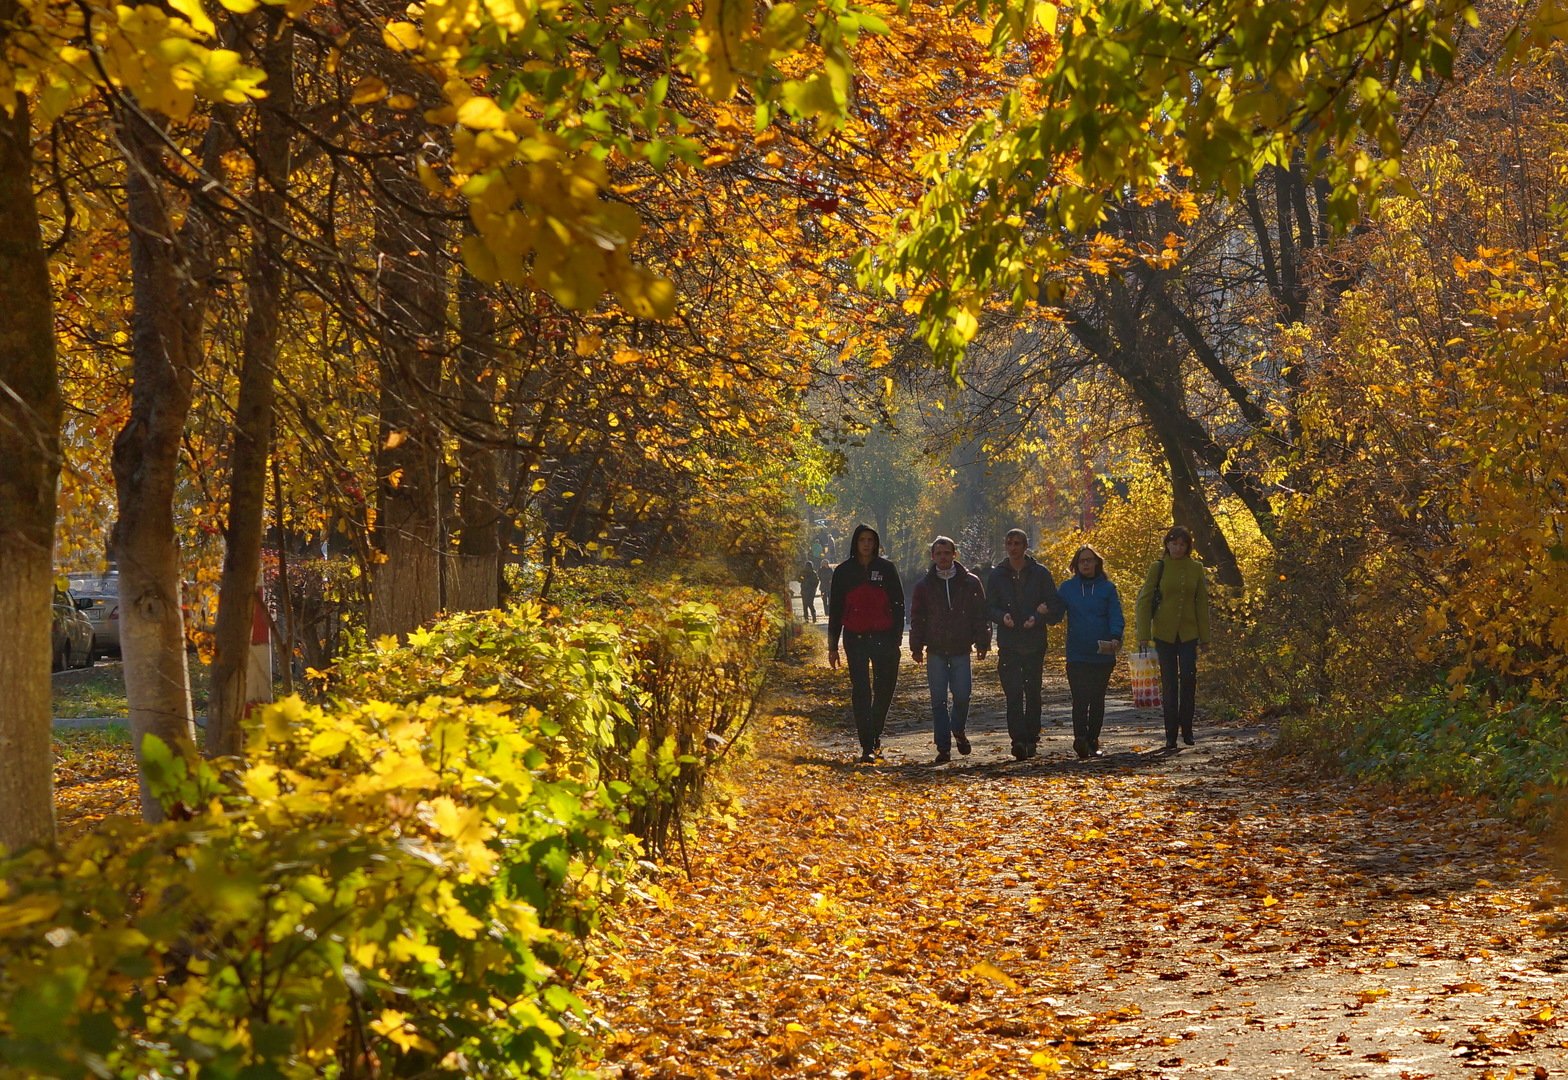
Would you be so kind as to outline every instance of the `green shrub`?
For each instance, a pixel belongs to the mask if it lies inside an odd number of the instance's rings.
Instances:
[[[1395,697],[1381,709],[1296,718],[1287,724],[1281,741],[1286,750],[1305,751],[1332,758],[1346,773],[1426,791],[1492,799],[1504,815],[1535,828],[1545,827],[1568,794],[1568,726],[1564,726],[1561,704],[1513,697],[1494,700],[1474,687],[1465,687],[1457,699],[1445,688],[1434,688],[1411,696]]]
[[[254,715],[244,761],[214,765],[179,757],[154,739],[144,747],[150,778],[171,819],[157,826],[115,821],[61,852],[35,851],[0,860],[0,1076],[333,1077],[571,1077],[586,1018],[570,987],[604,897],[640,854],[661,851],[713,762],[754,713],[781,614],[761,592],[650,588],[564,616],[529,604],[506,612],[454,615],[400,643],[389,638],[340,663],[329,676],[330,704],[317,708],[293,698]]]
[[[755,712],[782,618],[775,600],[753,589],[643,586],[614,592],[599,591],[600,605],[579,604],[566,616],[547,617],[535,601],[505,611],[454,615],[409,636],[405,646],[389,639],[338,664],[330,674],[329,693],[338,701],[410,701],[434,687],[470,700],[497,700],[552,719],[560,733],[546,744],[548,767],[557,774],[603,785],[626,815],[630,829],[655,855],[664,853],[682,808],[701,795],[704,770]]]
[[[410,706],[376,702],[324,712],[293,699],[263,710],[248,747],[248,764],[227,775],[172,754],[154,739],[145,748],[154,784],[175,819],[156,826],[116,822],[59,855],[35,850],[0,865],[0,1061],[12,1076],[552,1076],[568,1072],[579,1005],[568,989],[579,937],[593,926],[602,878],[616,867],[620,832],[600,791],[576,781],[544,779],[546,721],[519,722],[506,705],[431,698]]]

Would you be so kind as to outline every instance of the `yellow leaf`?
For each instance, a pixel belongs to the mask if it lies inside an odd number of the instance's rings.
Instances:
[[[379,1017],[370,1023],[371,1029],[394,1043],[404,1050],[419,1050],[432,1053],[436,1048],[429,1040],[422,1037],[408,1022],[407,1014],[389,1009],[383,1011]]]
[[[484,827],[482,813],[477,807],[459,807],[451,797],[441,796],[431,802],[433,823],[440,833],[460,843],[468,842],[483,835]]]
[[[251,797],[260,801],[270,801],[278,798],[280,790],[276,781],[277,767],[264,763],[257,763],[245,772],[243,780],[244,789]]]
[[[385,81],[375,76],[367,76],[356,83],[351,92],[350,101],[352,105],[364,105],[378,101],[386,97],[389,89]]]
[[[53,918],[60,906],[59,900],[48,896],[33,895],[20,898],[16,902],[0,906],[0,932],[7,932],[26,926]]]
[[[976,975],[1014,990],[1018,989],[1018,984],[1008,974],[989,962],[981,961],[966,970],[965,974]]]
[[[1056,4],[1047,2],[1042,2],[1036,4],[1035,15],[1037,24],[1046,35],[1056,36],[1058,25],[1059,10]]]
[[[474,130],[498,130],[506,127],[506,114],[491,97],[475,96],[463,102],[457,109],[457,119],[460,124]]]
[[[383,31],[383,41],[388,48],[396,52],[414,51],[421,47],[423,40],[421,33],[414,24],[407,22],[395,22],[385,27]]]
[[[169,6],[184,16],[194,30],[203,35],[213,35],[216,29],[214,24],[204,11],[200,0],[169,0]]]
[[[328,730],[319,732],[312,737],[308,745],[308,750],[312,755],[323,758],[336,757],[348,744],[348,732],[341,730]]]

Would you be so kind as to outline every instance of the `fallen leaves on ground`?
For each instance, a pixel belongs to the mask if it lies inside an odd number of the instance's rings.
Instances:
[[[604,1057],[608,1075],[655,1078],[968,1076],[1033,1077],[1076,1067],[1155,1077],[1179,1069],[1247,1069],[1291,1057],[1324,1070],[1386,1060],[1418,1076],[1432,1062],[1531,1068],[1568,1061],[1568,1037],[1560,1024],[1567,954],[1539,936],[1530,906],[1558,888],[1511,826],[1429,802],[1405,803],[1340,782],[1286,783],[1253,749],[1225,768],[1115,770],[1036,761],[1023,766],[849,768],[849,739],[828,751],[809,714],[839,722],[842,677],[812,670],[799,675],[794,714],[778,716],[743,784],[736,812],[705,822],[691,849],[691,881],[671,871],[611,917],[615,946],[585,991],[611,1030]],[[903,716],[920,716],[923,690],[904,679]],[[916,719],[912,746],[931,752]]]
[[[59,733],[54,740],[55,768],[55,811],[60,841],[65,842],[111,817],[139,818],[141,813],[136,762],[124,731],[108,733],[87,729]]]

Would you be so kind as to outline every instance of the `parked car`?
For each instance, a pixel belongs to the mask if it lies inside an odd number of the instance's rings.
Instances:
[[[70,590],[79,601],[88,601],[83,610],[93,630],[93,655],[120,654],[119,593],[119,579],[117,571],[69,574]]]
[[[86,601],[78,601],[70,591],[55,588],[53,602],[51,643],[52,651],[52,671],[92,666],[94,655],[93,650],[94,630],[82,608]]]

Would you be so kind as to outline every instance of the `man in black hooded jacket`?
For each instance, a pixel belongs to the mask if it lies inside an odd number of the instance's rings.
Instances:
[[[852,534],[849,558],[834,569],[828,600],[828,644],[830,665],[836,669],[840,662],[839,644],[842,639],[851,681],[853,712],[862,752],[859,762],[871,764],[880,748],[882,730],[896,687],[905,609],[903,588],[895,565],[880,555],[880,538],[875,529],[861,523]]]
[[[1047,642],[1046,625],[1060,622],[1066,610],[1049,570],[1027,554],[1029,537],[1023,530],[1014,528],[1005,535],[1004,544],[1007,556],[992,570],[985,589],[991,620],[996,626],[999,677],[1007,703],[1007,721],[1013,756],[1022,761],[1035,756],[1041,728],[1043,667]]]

